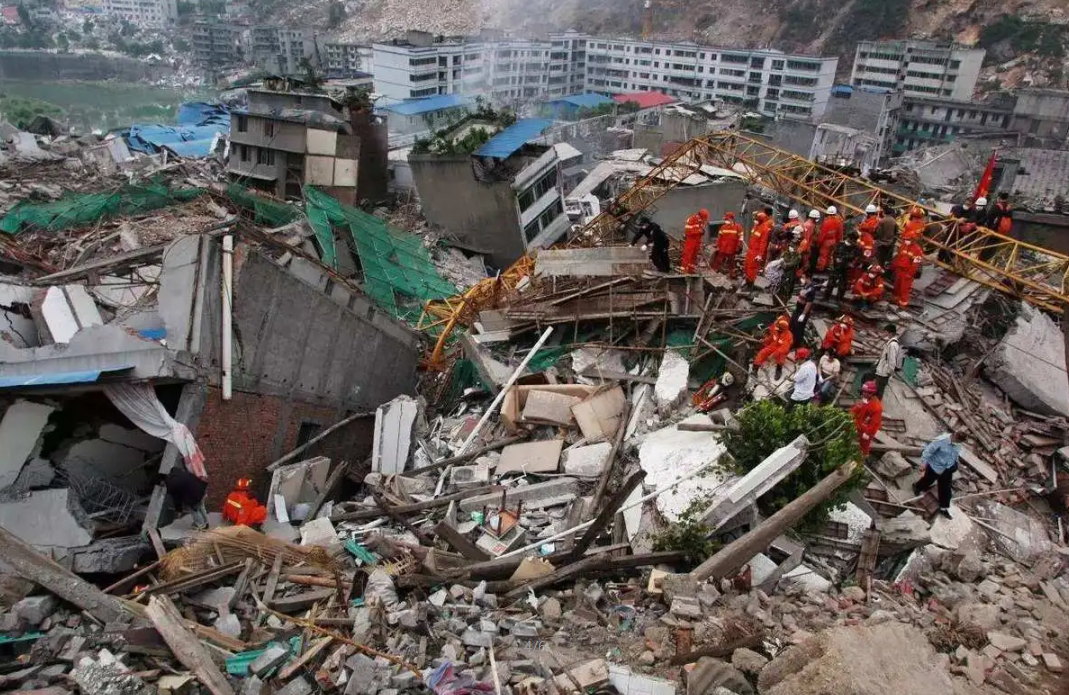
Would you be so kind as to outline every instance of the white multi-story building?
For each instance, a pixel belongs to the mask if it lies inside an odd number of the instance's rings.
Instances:
[[[659,91],[682,100],[706,100],[716,98],[767,114],[807,119],[820,117],[827,105],[839,59],[785,54],[774,50],[722,49],[694,44],[599,38],[573,31],[551,34],[548,41],[503,40],[470,44],[461,39],[439,40],[411,31],[409,40],[373,45],[375,89],[388,102],[439,94],[488,95],[500,102],[537,100],[588,91],[611,95],[645,91]]]
[[[121,17],[137,25],[148,27],[164,27],[174,23],[178,20],[177,4],[176,0],[102,0],[101,7],[102,11],[107,14]]]
[[[373,56],[374,91],[382,97],[381,105],[386,105],[409,99],[443,94],[484,95],[488,93],[485,47],[482,43],[467,42],[461,39],[438,39],[427,33],[412,31],[406,40],[397,40],[387,43],[377,43],[372,46]]]
[[[981,48],[971,48],[958,45],[921,41],[862,41],[857,46],[851,78],[852,86],[879,87],[901,91],[908,97],[947,98],[959,101],[968,101],[972,98],[986,51]]]

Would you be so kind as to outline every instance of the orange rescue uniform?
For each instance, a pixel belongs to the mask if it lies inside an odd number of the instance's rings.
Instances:
[[[885,289],[884,282],[882,275],[877,274],[873,277],[870,273],[866,272],[853,284],[853,293],[860,299],[869,302],[876,302],[881,299]]]
[[[769,330],[765,337],[763,346],[755,358],[754,365],[759,368],[770,358],[774,358],[779,367],[784,365],[792,346],[793,338],[789,324],[789,318],[785,316],[779,319]]]
[[[915,216],[911,215],[909,219],[904,226],[901,237],[903,241],[911,241],[919,239],[922,236],[927,224],[922,216]]]
[[[827,350],[835,349],[836,354],[840,357],[845,357],[852,351],[852,342],[854,335],[854,330],[852,326],[837,322],[826,332],[822,345],[822,349]]]
[[[700,251],[701,243],[705,230],[705,222],[698,213],[690,215],[686,223],[681,263],[683,273],[693,273]]]
[[[253,526],[261,524],[266,520],[267,510],[265,506],[259,504],[255,499],[251,497],[243,489],[237,489],[228,494],[222,512],[223,519],[237,525]]]
[[[844,231],[843,219],[836,214],[825,218],[821,226],[818,238],[819,255],[816,270],[823,271],[827,269],[835,247],[843,237]]]
[[[882,424],[882,404],[878,397],[872,396],[867,402],[863,399],[853,406],[851,411],[858,434],[860,448],[864,456],[869,456],[874,439]]]
[[[727,263],[727,271],[734,278],[736,270],[735,259],[741,244],[742,227],[733,221],[728,221],[721,226],[718,233],[714,255],[711,264],[711,269],[718,272],[723,264]]]
[[[904,307],[908,306],[914,280],[923,260],[923,252],[920,246],[914,241],[905,241],[891,263],[891,267],[894,272],[894,296],[899,306]]]
[[[753,284],[763,268],[773,224],[771,220],[766,220],[757,224],[751,232],[745,263],[745,276],[748,283]]]

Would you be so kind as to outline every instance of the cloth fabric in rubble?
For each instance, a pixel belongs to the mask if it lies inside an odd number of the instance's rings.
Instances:
[[[170,415],[156,396],[154,389],[150,384],[112,384],[104,387],[104,392],[112,403],[132,422],[147,434],[164,440],[174,445],[182,455],[188,470],[203,480],[208,480],[204,457],[189,429]]]
[[[961,446],[952,443],[950,433],[944,433],[925,446],[921,456],[923,463],[930,468],[936,474],[940,474],[956,465],[960,456]]]

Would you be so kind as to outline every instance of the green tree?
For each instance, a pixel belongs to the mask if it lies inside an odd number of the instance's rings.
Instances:
[[[724,442],[733,460],[731,468],[735,473],[744,474],[752,470],[777,449],[788,444],[800,435],[805,435],[810,443],[807,461],[758,501],[763,513],[772,514],[811,488],[825,477],[848,462],[861,460],[856,431],[850,413],[831,406],[801,406],[788,410],[778,400],[768,399],[750,404],[736,415],[740,427],[725,433]],[[830,511],[845,502],[850,493],[864,485],[864,469],[859,467],[852,479],[842,486],[827,500],[808,514],[802,526],[807,529],[819,528],[826,522]]]

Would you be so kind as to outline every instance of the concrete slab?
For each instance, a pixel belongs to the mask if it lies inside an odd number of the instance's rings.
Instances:
[[[619,422],[626,404],[626,397],[621,387],[617,386],[589,397],[571,408],[572,413],[584,437],[589,441],[594,441],[598,439],[609,439],[614,436],[619,426]]]
[[[831,589],[832,583],[817,573],[807,565],[803,564],[786,573],[781,580],[781,584],[799,587],[808,592],[824,593]]]
[[[1020,312],[1014,324],[987,361],[984,370],[987,377],[997,385],[1014,401],[1024,408],[1038,413],[1064,416],[1069,415],[1069,384],[1065,364],[1065,340],[1058,325],[1045,313],[1022,302]]]
[[[192,516],[187,514],[175,519],[171,524],[158,528],[162,541],[180,541],[193,537],[199,533],[194,527]],[[208,519],[209,528],[213,529],[223,525],[222,515],[218,512],[208,512]],[[293,538],[286,540],[295,540],[297,530],[293,530]],[[265,522],[265,534],[267,524]]]
[[[1025,514],[991,500],[981,499],[976,505],[976,516],[985,518],[998,529],[999,533],[990,534],[991,540],[1017,562],[1030,566],[1038,557],[1052,551],[1054,546],[1050,540],[1044,524]]]
[[[98,439],[78,441],[55,458],[57,466],[67,471],[70,476],[83,479],[102,477],[112,484],[130,490],[142,488],[148,481],[148,474],[142,467],[147,456],[143,451]]]
[[[39,440],[54,409],[47,405],[24,400],[18,400],[8,408],[0,422],[0,490],[8,487],[16,481],[24,465],[39,449]]]
[[[41,311],[48,333],[51,337],[53,342],[62,344],[69,343],[71,339],[80,329],[77,319],[72,308],[68,303],[66,295],[61,287],[53,286],[47,290],[41,306]]]
[[[280,467],[273,471],[267,498],[273,502],[279,494],[284,501],[287,519],[281,519],[276,512],[275,503],[268,505],[270,517],[284,521],[288,521],[291,512],[298,503],[312,503],[324,487],[329,474],[330,458],[320,456]]]
[[[92,540],[91,534],[79,523],[78,518],[85,516],[68,489],[50,489],[32,492],[26,497],[0,504],[0,525],[27,543],[44,552],[65,556],[70,549],[88,545]]]
[[[98,437],[105,441],[137,449],[151,453],[157,453],[165,448],[166,442],[137,429],[129,429],[107,422],[98,429]]]
[[[592,445],[571,448],[564,452],[563,459],[563,469],[566,474],[578,477],[595,478],[600,476],[607,462],[613,446],[608,442],[600,442]]]
[[[688,385],[689,377],[689,362],[673,350],[667,350],[661,362],[654,391],[657,410],[663,415],[668,415],[676,408],[683,403],[689,391]]]
[[[415,424],[419,409],[417,401],[409,396],[400,396],[379,407],[376,412],[371,468],[372,471],[387,474],[396,474],[404,471],[410,455]]]
[[[623,275],[641,275],[650,267],[647,252],[638,247],[618,246],[573,249],[539,250],[536,260],[536,273],[541,276],[554,277],[558,276],[577,277],[617,277]]]
[[[559,464],[564,443],[563,439],[554,439],[532,442],[528,442],[510,445],[503,449],[495,470],[495,474],[500,475],[518,472],[528,473],[553,472],[558,470]]]
[[[513,506],[516,502],[523,501],[524,510],[543,508],[565,503],[579,493],[578,479],[569,477],[562,477],[544,482],[507,488],[506,505]],[[459,502],[460,511],[467,512],[481,510],[487,506],[499,504],[501,499],[501,493],[489,493],[466,498]]]
[[[956,506],[952,504],[951,509],[952,519],[947,519],[940,515],[936,516],[930,529],[932,543],[942,548],[955,551],[969,547],[978,551],[983,544],[985,536],[981,528]]]
[[[713,495],[704,522],[714,531],[720,528],[743,510],[754,504],[756,500],[770,490],[803,463],[807,455],[809,443],[805,436],[799,436],[796,440],[774,452],[747,474],[724,483]]]
[[[710,468],[727,450],[713,433],[680,431],[676,425],[649,433],[639,447],[640,466],[647,472],[646,485],[658,490],[667,488],[677,480],[702,468],[709,468],[708,472],[685,481],[657,497],[655,503],[658,511],[670,522],[678,521],[694,499],[709,496],[714,490],[725,482],[726,477]],[[684,419],[684,423],[707,424],[711,421],[706,415],[695,415]]]

